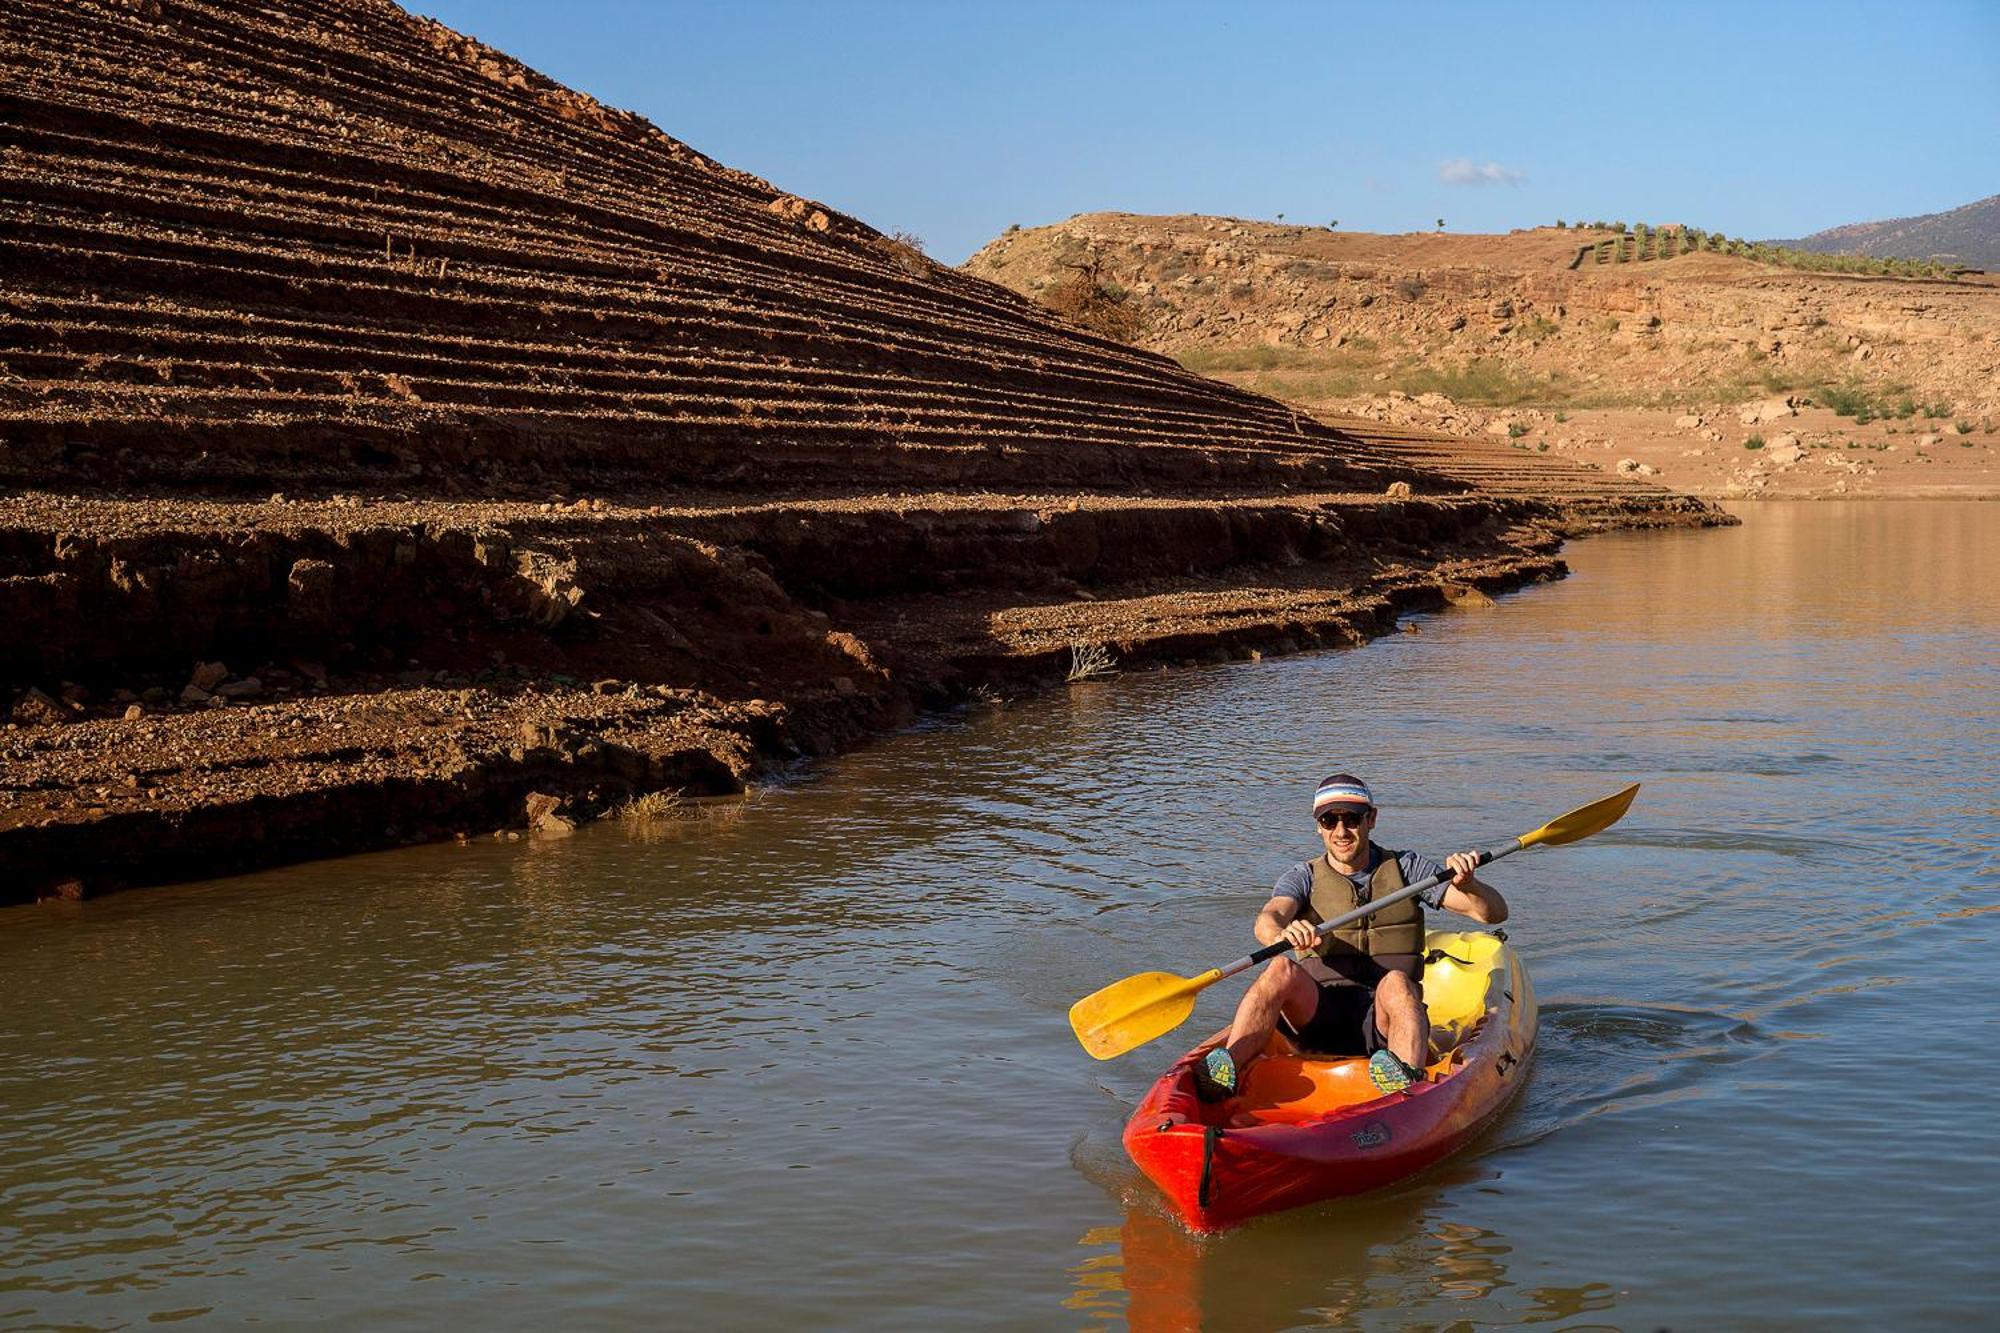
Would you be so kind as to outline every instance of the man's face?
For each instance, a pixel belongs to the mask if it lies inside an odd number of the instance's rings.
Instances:
[[[1376,811],[1372,809],[1359,810],[1350,808],[1330,807],[1320,812],[1316,820],[1324,846],[1334,861],[1352,865],[1365,850],[1375,822]]]

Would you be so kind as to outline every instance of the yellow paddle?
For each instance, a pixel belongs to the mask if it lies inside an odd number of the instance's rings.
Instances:
[[[1083,1049],[1100,1060],[1119,1056],[1179,1026],[1191,1014],[1196,994],[1211,985],[1292,948],[1282,939],[1224,967],[1210,969],[1188,979],[1164,972],[1143,973],[1120,980],[1076,1002],[1069,1011],[1070,1023]],[[1477,852],[1479,866],[1537,844],[1561,845],[1582,840],[1616,823],[1629,808],[1640,786],[1636,783],[1614,794],[1571,811],[1541,827],[1498,846]],[[1450,879],[1451,873],[1445,870],[1318,926],[1320,935]]]

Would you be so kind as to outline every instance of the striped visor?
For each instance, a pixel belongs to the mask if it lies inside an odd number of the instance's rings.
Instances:
[[[1349,807],[1357,806],[1373,808],[1374,804],[1371,793],[1364,783],[1357,782],[1332,782],[1321,785],[1316,791],[1313,804],[1314,815],[1332,806]]]

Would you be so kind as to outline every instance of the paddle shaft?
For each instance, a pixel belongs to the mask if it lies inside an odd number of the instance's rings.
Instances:
[[[1318,925],[1316,929],[1316,940],[1329,932],[1447,881],[1453,877],[1453,871],[1444,870]],[[1288,941],[1280,940],[1217,970],[1212,980],[1218,982],[1294,948]],[[1506,843],[1477,852],[1477,865],[1482,866],[1520,850],[1525,844],[1519,839],[1511,839]]]

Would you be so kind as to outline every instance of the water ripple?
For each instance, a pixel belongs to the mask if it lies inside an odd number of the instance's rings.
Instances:
[[[1440,615],[1360,651],[1171,671],[945,719],[676,822],[593,826],[568,839],[417,849],[17,914],[0,922],[0,1324],[97,1326],[162,1321],[517,1326],[657,1327],[661,1311],[716,1326],[1154,1325],[1420,1327],[1591,1321],[1624,1327],[1908,1322],[1976,1326],[2000,1300],[1983,1213],[2000,1180],[1977,1108],[2000,1098],[2000,1071],[1953,1053],[1995,1031],[1994,728],[2000,575],[1989,507],[1761,505],[1734,531],[1602,538],[1571,548],[1578,578],[1510,599],[1503,615]],[[1431,851],[1498,841],[1633,779],[1646,785],[1625,822],[1579,845],[1530,851],[1482,872],[1513,905],[1508,929],[1548,1003],[1526,1093],[1482,1143],[1401,1186],[1192,1243],[1118,1148],[1124,1116],[1182,1044],[1223,1025],[1247,978],[1210,987],[1181,1031],[1110,1063],[1077,1052],[1064,1015],[1074,998],[1143,969],[1188,973],[1242,953],[1274,877],[1316,847],[1308,809],[1314,779],[1340,767],[1368,776],[1383,804],[1382,840]],[[1822,1164],[1868,1163],[1868,1208],[1853,1210],[1851,1175]],[[1913,1096],[1909,1068],[1951,1071]]]

